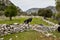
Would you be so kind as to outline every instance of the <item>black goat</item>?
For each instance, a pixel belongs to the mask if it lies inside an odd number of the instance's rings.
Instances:
[[[27,19],[23,22],[26,24],[27,24],[32,21],[32,18],[28,18],[30,19]]]

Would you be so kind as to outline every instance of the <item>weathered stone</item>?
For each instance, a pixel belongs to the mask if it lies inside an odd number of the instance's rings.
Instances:
[[[4,38],[0,38],[0,40],[4,40]]]
[[[17,35],[16,38],[18,37]]]
[[[33,30],[43,33],[43,34],[46,33],[55,31],[58,27],[56,25],[54,26],[47,27],[43,25],[36,25],[38,24],[34,25],[22,24],[17,25],[19,24],[6,25],[8,24],[2,24],[0,30],[0,35],[4,36],[5,35],[15,33],[27,31],[31,30],[29,29]]]
[[[45,34],[46,38],[47,37],[53,36],[53,34],[49,33]]]
[[[12,38],[8,39],[11,40],[12,40]]]
[[[14,25],[19,25],[19,23],[14,23]]]

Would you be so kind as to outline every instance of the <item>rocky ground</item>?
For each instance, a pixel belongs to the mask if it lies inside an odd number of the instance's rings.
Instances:
[[[38,24],[33,25],[27,24],[21,24],[15,23],[13,24],[0,24],[0,36],[4,36],[4,35],[16,33],[21,32],[32,30],[34,30],[40,32],[45,35],[47,36],[54,35],[49,33],[50,32],[56,31],[58,27],[56,26],[47,26],[49,27],[42,25],[44,24],[36,25]]]
[[[51,37],[57,38],[56,37],[52,32],[56,31],[57,29],[60,25],[56,24],[55,24],[52,22],[46,20],[42,18],[43,20],[49,24],[53,25],[51,26],[45,26],[42,24],[37,25],[39,24],[30,25],[32,24],[21,24],[17,23],[11,24],[0,24],[0,36],[4,36],[4,35],[17,33],[26,31],[33,30],[34,30],[38,32],[43,34],[44,36],[48,37],[52,36]],[[4,39],[2,38],[1,38],[2,40]],[[12,39],[11,37],[10,40]],[[38,19],[38,16],[37,17]],[[17,37],[17,36],[16,35],[16,37]]]

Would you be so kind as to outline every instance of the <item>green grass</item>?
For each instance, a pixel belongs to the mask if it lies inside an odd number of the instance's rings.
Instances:
[[[17,19],[15,18],[11,21],[7,19],[5,20],[0,20],[0,24],[8,24],[19,23],[24,23],[24,20],[28,19],[26,18],[21,18]],[[32,22],[29,24],[33,24],[31,25],[36,24],[42,24],[48,26],[49,26],[51,25],[47,23],[40,18],[33,18]]]
[[[50,26],[51,25],[47,23],[40,18],[33,18],[32,22],[30,23],[33,24],[42,24],[46,26]]]
[[[52,33],[54,34],[54,35],[58,37],[60,37],[60,32],[56,31]]]
[[[10,40],[8,39],[12,38],[12,40],[54,40],[54,38],[50,37],[52,38],[48,38],[41,34],[41,33],[35,31],[29,30],[31,31],[18,33],[6,35],[2,37],[0,37],[0,38],[4,38],[4,40]],[[28,19],[26,18],[21,18],[17,19],[15,18],[11,21],[7,19],[5,20],[0,20],[0,24],[5,24],[3,23],[7,24],[18,23],[23,23],[25,19]],[[47,26],[49,26],[51,25],[47,23],[40,18],[33,18],[32,22],[29,24],[43,24]],[[53,34],[57,36],[57,39],[55,40],[59,40],[60,34],[59,32],[53,32]],[[49,20],[55,23],[56,23],[58,22],[54,20],[54,22],[53,19],[49,19]],[[15,37],[18,36],[17,38]]]
[[[57,24],[59,22],[57,20],[50,18],[47,19],[52,22]]]
[[[7,35],[3,37],[0,37],[5,39],[3,40],[9,40],[11,38],[14,40],[33,40],[40,39],[41,34],[35,31],[27,31],[29,32],[25,32],[13,34]],[[15,37],[18,36],[18,38]]]
[[[4,40],[10,40],[8,39],[12,38],[12,40],[54,40],[54,38],[50,37],[46,38],[48,37],[46,37],[42,34],[38,32],[30,30],[31,31],[25,32],[23,32],[14,34],[10,34],[3,37],[0,37],[0,38],[4,38]],[[17,38],[15,37],[18,36]],[[58,40],[58,39],[57,38],[57,40]]]
[[[0,24],[8,24],[19,23],[23,23],[23,21],[27,18],[23,18],[15,19],[15,17],[12,21],[8,20],[10,19],[0,20]]]

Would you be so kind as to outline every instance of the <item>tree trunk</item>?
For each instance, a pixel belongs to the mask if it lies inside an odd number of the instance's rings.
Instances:
[[[10,17],[10,22],[12,19],[12,17]]]

